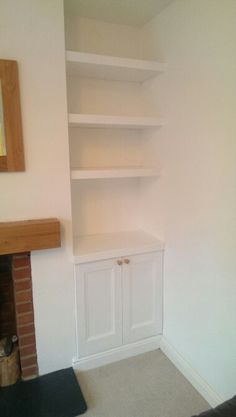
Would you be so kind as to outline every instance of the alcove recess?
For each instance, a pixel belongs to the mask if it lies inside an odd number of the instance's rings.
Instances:
[[[152,53],[147,33],[141,28],[107,23],[79,17],[75,12],[71,13],[65,2],[65,28],[69,133],[70,147],[73,227],[74,239],[74,256],[82,261],[89,260],[89,254],[101,250],[106,252],[124,246],[134,246],[137,241],[140,246],[153,245],[153,236],[147,233],[147,218],[145,206],[149,204],[148,196],[152,189],[160,179],[161,169],[158,158],[157,145],[159,133],[164,124],[157,98],[152,96],[152,83],[159,83],[166,67]]]

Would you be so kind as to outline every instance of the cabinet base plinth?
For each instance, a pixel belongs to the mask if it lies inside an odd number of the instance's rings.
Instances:
[[[153,337],[152,337],[130,344],[121,346],[107,351],[82,358],[75,358],[72,363],[73,367],[79,370],[83,371],[95,368],[114,362],[144,353],[160,348],[161,339],[162,335],[158,335]]]

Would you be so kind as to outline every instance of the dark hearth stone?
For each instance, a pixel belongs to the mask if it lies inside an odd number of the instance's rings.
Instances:
[[[6,417],[75,417],[85,412],[87,407],[74,372],[72,368],[68,368],[39,377],[29,381],[20,381],[14,385],[0,389],[0,415]]]

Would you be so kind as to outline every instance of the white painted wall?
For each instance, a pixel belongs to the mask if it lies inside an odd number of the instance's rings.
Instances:
[[[79,17],[79,4],[77,4],[77,13],[73,8],[71,11],[70,4],[65,0],[65,40],[67,49],[77,51],[111,55],[132,58],[141,58],[143,53],[143,32],[142,28],[134,27],[127,25],[114,24],[92,19],[82,18]]]
[[[55,217],[60,219],[62,227],[62,249],[32,252],[32,267],[37,345],[40,374],[45,373],[71,365],[71,361],[74,351],[73,283],[73,275],[71,259],[71,213],[68,140],[64,51],[64,21],[62,0],[14,0],[8,1],[0,0],[0,58],[15,59],[19,62],[20,83],[26,170],[22,173],[0,173],[1,202],[0,209],[0,221],[34,218]]]
[[[149,199],[153,204],[144,205],[144,226],[151,231],[155,231],[163,236],[166,242],[165,269],[165,285],[164,334],[177,351],[181,354],[223,400],[236,394],[236,334],[235,330],[236,314],[236,260],[235,256],[236,240],[236,142],[235,138],[236,126],[236,85],[235,81],[236,67],[236,0],[181,0],[173,3],[147,26],[151,40],[149,55],[161,57],[168,63],[169,69],[164,77],[147,85],[154,101],[162,105],[162,112],[168,121],[159,138],[153,136],[150,140],[156,143],[156,148],[163,166],[163,175],[158,185],[145,183],[144,200]]]

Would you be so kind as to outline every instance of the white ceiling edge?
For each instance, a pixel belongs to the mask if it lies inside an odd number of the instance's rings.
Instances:
[[[64,0],[65,8],[65,13],[69,15],[78,15],[79,17],[100,20],[105,22],[135,26],[143,26],[151,20],[171,3],[176,0]]]

